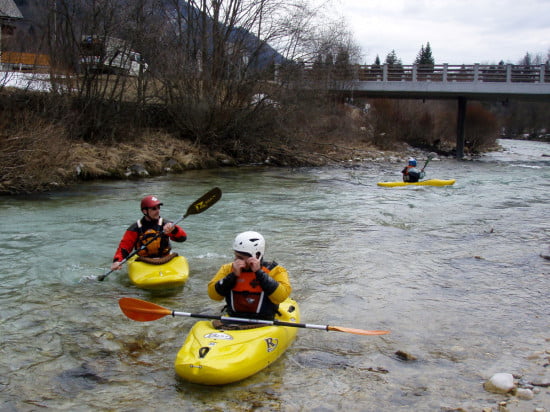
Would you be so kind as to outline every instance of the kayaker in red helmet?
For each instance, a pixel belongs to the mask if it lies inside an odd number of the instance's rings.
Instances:
[[[117,270],[121,268],[121,263],[134,249],[138,250],[149,241],[156,236],[158,236],[142,250],[138,252],[139,257],[152,258],[159,258],[169,255],[171,250],[170,240],[177,242],[184,242],[187,237],[186,233],[181,227],[163,219],[160,215],[160,208],[163,204],[157,197],[149,195],[144,197],[141,201],[140,207],[143,215],[139,220],[128,227],[123,236],[115,253],[111,267],[111,270]]]
[[[211,299],[220,301],[225,298],[227,305],[227,311],[230,316],[272,320],[277,312],[279,304],[289,297],[292,289],[288,276],[287,270],[273,261],[269,262],[264,262],[265,241],[262,235],[252,230],[238,234],[233,242],[234,261],[223,265],[208,285],[208,294]]]

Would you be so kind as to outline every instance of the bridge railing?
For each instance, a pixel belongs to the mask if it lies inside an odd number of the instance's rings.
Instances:
[[[500,65],[483,65],[479,64],[465,65],[451,65],[447,64],[437,65],[352,65],[341,67],[333,66],[317,67],[307,64],[303,66],[302,76],[303,80],[342,80],[382,82],[394,81],[409,82],[491,82],[514,83],[550,83],[550,66],[544,64],[538,65],[514,65],[510,64]]]

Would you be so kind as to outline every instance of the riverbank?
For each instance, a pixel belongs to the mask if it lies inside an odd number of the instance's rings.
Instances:
[[[11,153],[3,152],[2,162],[4,170],[0,183],[0,195],[38,192],[58,189],[75,184],[81,181],[123,179],[133,179],[172,173],[180,173],[186,170],[232,167],[250,164],[261,164],[286,167],[319,166],[367,161],[387,161],[404,162],[409,155],[422,156],[422,152],[402,143],[391,150],[379,149],[360,136],[334,137],[321,139],[301,138],[284,141],[273,139],[260,142],[255,150],[227,152],[192,143],[161,132],[150,133],[134,138],[131,142],[93,143],[66,138],[61,131],[47,130],[47,138],[39,138],[29,133],[9,138],[5,142],[12,147]]]
[[[262,164],[285,167],[319,166],[366,161],[376,161],[404,163],[409,156],[425,158],[427,153],[413,148],[408,144],[444,155],[452,155],[456,139],[446,120],[449,109],[444,105],[417,106],[406,102],[402,104],[377,100],[363,107],[331,102],[320,105],[318,100],[309,98],[279,110],[267,106],[243,123],[211,125],[207,120],[199,126],[191,124],[182,125],[164,108],[149,107],[139,109],[130,104],[120,106],[108,102],[82,107],[78,100],[49,99],[44,94],[31,94],[6,91],[1,97],[0,136],[0,194],[11,195],[55,190],[90,180],[129,179],[183,172],[187,170]],[[483,151],[494,145],[497,125],[493,120],[482,129],[474,128],[470,132],[482,137],[468,144],[464,149],[471,153]]]

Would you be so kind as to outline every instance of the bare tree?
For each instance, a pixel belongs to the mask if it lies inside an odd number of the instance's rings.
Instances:
[[[153,103],[157,114],[162,113],[165,125],[180,136],[192,138],[198,143],[225,145],[239,139],[257,136],[271,124],[278,111],[274,102],[284,100],[285,93],[296,95],[302,92],[290,89],[281,74],[286,68],[301,69],[313,55],[337,56],[339,70],[349,72],[348,65],[359,59],[359,51],[344,24],[325,15],[324,5],[314,8],[304,0],[51,0],[41,4],[40,22],[52,61],[52,83],[55,93],[70,98],[74,119],[83,129],[79,134],[86,136],[113,136],[125,128],[115,123],[130,115],[128,103],[134,104],[139,122],[144,120],[139,111],[148,111]],[[139,70],[133,71],[125,66],[129,56],[136,56],[140,59]]]

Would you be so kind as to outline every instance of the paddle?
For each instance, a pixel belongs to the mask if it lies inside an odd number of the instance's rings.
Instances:
[[[429,154],[427,159],[422,169],[421,168],[421,172],[424,172],[424,170],[427,166],[429,162],[433,159],[434,156],[431,154]]]
[[[149,302],[134,298],[120,298],[119,305],[123,313],[132,320],[144,322],[156,320],[168,315],[212,319],[241,323],[250,323],[291,327],[317,329],[329,331],[335,331],[360,335],[384,335],[390,333],[390,331],[378,330],[366,330],[336,326],[296,323],[273,320],[268,320],[239,318],[205,314],[197,314],[185,312],[177,312]]]
[[[220,199],[222,194],[220,189],[216,187],[205,194],[190,205],[184,215],[172,224],[176,225],[188,216],[201,213],[206,210],[214,204]],[[144,249],[152,242],[160,236],[160,232],[147,242],[140,247],[140,248],[129,254],[126,258],[121,261],[120,265],[123,264],[140,251]],[[97,277],[99,281],[103,281],[108,275],[115,270],[111,270],[106,273]]]
[[[425,173],[424,170],[432,159],[433,157],[433,155],[431,154],[429,154],[427,159],[425,163],[420,172],[420,177],[418,178],[423,179],[425,177]]]

